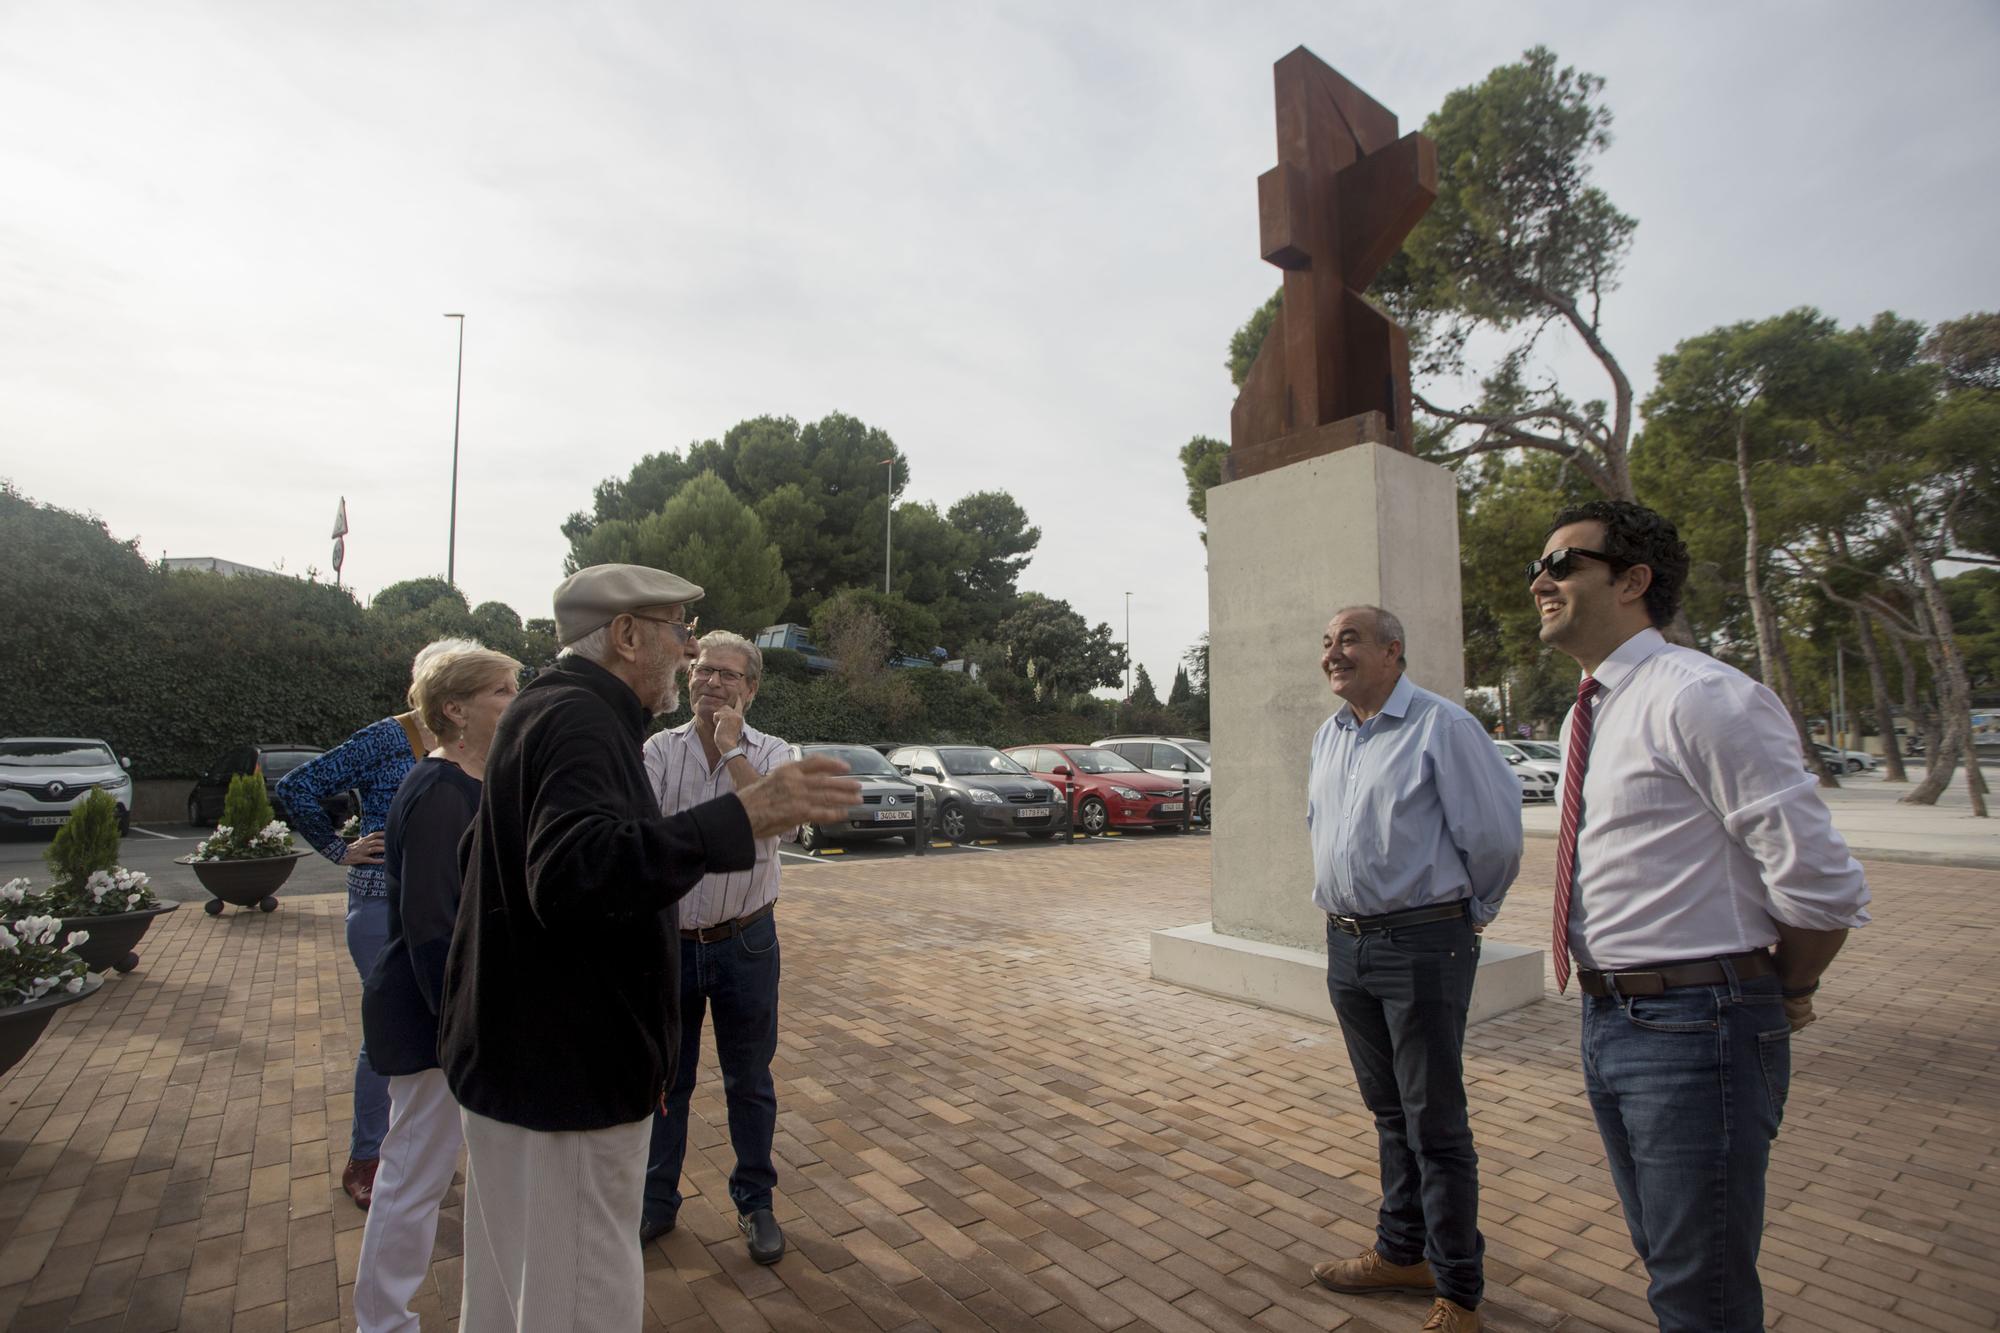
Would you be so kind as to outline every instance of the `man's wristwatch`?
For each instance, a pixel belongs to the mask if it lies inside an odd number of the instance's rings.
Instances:
[[[738,745],[721,754],[718,760],[718,765],[726,765],[730,760],[740,757],[747,757],[747,752],[739,743]]]

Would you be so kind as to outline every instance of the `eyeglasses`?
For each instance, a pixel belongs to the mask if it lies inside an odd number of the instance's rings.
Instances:
[[[699,623],[699,617],[683,620],[644,615],[635,612],[630,613],[634,619],[648,621],[665,625],[671,628],[682,643],[690,642],[695,638]]]
[[[1612,567],[1614,573],[1627,564],[1604,553],[1575,547],[1563,547],[1554,550],[1527,565],[1527,579],[1532,584],[1545,570],[1554,581],[1560,582],[1567,579],[1577,568],[1576,562],[1580,557],[1602,562]]]
[[[690,676],[695,679],[712,678],[730,685],[740,684],[747,679],[746,673],[729,669],[702,664],[697,664],[690,669]]]

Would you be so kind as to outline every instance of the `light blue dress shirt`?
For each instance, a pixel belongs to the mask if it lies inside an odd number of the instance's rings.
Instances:
[[[1316,877],[1313,901],[1319,910],[1351,916],[1374,916],[1470,899],[1470,918],[1479,925],[1492,920],[1517,873],[1523,844],[1519,784],[1482,726],[1465,709],[1415,685],[1406,674],[1375,717],[1360,723],[1346,704],[1323,724],[1314,738],[1308,790],[1308,820]]]

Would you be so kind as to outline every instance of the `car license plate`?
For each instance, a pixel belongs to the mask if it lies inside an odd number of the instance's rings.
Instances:
[[[913,822],[914,810],[883,810],[875,812],[875,822]]]
[[[1183,808],[1183,803],[1179,801],[1161,802],[1160,809],[1162,813],[1180,812]]]
[[[68,815],[47,815],[43,816],[31,816],[27,821],[30,826],[59,826],[65,824],[68,819]]]
[[[1048,818],[1051,812],[1051,807],[1042,807],[1025,807],[1017,810],[1017,819]]]

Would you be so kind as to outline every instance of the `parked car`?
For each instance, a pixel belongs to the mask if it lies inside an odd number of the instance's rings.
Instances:
[[[1186,804],[1181,786],[1154,777],[1109,749],[1081,745],[1015,746],[1005,752],[1036,776],[1063,792],[1066,780],[1075,784],[1075,821],[1081,831],[1095,835],[1109,828],[1150,828],[1176,830],[1182,827]]]
[[[846,762],[862,788],[862,803],[850,809],[848,819],[839,823],[802,826],[798,844],[809,852],[830,841],[899,838],[912,848],[916,845],[926,790],[911,779],[901,776],[878,749],[860,745],[817,744],[791,747],[794,759],[823,754]]]
[[[1560,767],[1563,762],[1563,756],[1560,745],[1556,742],[1536,740],[1512,740],[1510,743],[1535,758],[1554,762]]]
[[[1512,770],[1520,783],[1523,804],[1554,801],[1558,783],[1556,775],[1530,765],[1524,762],[1513,766]]]
[[[234,777],[251,773],[262,773],[268,790],[294,769],[325,752],[321,748],[302,744],[267,743],[238,745],[220,755],[196,781],[187,798],[187,822],[198,827],[213,827],[219,821],[229,784]],[[322,804],[329,819],[338,825],[358,811],[359,803],[351,791],[325,799]],[[278,818],[291,822],[287,812],[277,808]]]
[[[1839,750],[1827,745],[1815,743],[1814,748],[1823,766],[1837,776],[1847,773],[1858,773],[1878,767],[1881,761],[1879,757],[1861,751]]]
[[[107,742],[99,739],[30,737],[0,739],[0,828],[56,828],[67,820],[72,809],[95,789],[107,792],[116,803],[119,833],[127,832],[135,787],[129,773],[130,759],[118,756]]]
[[[1194,806],[1193,821],[1207,826],[1211,820],[1210,794],[1212,773],[1212,762],[1209,742],[1194,738],[1151,735],[1120,735],[1101,739],[1094,744],[1119,755],[1154,777],[1162,778],[1178,786],[1185,777]]]
[[[1563,771],[1559,753],[1554,757],[1546,757],[1529,748],[1530,743],[1496,739],[1493,743],[1510,765],[1527,767],[1546,773],[1553,779],[1559,779]]]
[[[952,841],[965,841],[980,835],[1015,832],[1046,839],[1068,827],[1068,813],[1060,791],[1035,778],[1012,758],[989,746],[903,746],[887,757],[897,770],[925,787],[933,803],[935,828]]]

